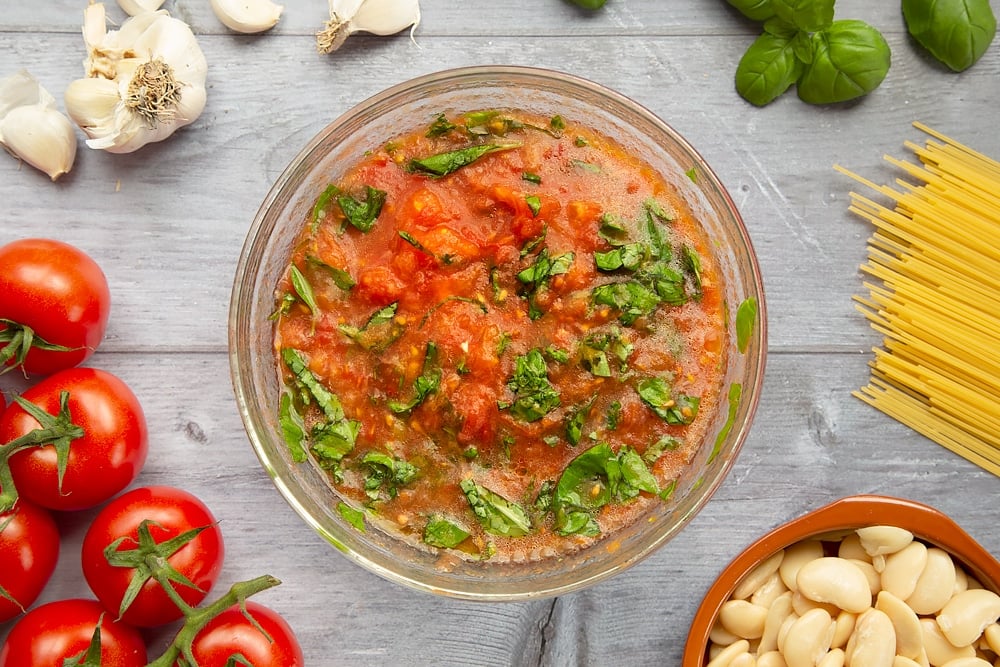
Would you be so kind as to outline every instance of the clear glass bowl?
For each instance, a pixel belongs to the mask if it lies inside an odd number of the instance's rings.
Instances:
[[[708,501],[729,471],[745,439],[758,404],[766,357],[766,313],[761,275],[748,233],[730,196],[705,161],[675,130],[634,101],[589,81],[558,72],[534,68],[495,66],[457,69],[423,76],[393,87],[366,100],[328,125],[299,153],[270,190],[251,225],[236,271],[229,316],[229,341],[232,380],[240,412],[254,450],[282,495],[311,527],[354,562],[390,580],[432,593],[477,600],[526,600],[562,594],[594,584],[637,563],[673,537]],[[275,288],[289,261],[291,246],[318,194],[364,152],[382,145],[388,138],[423,127],[440,112],[462,112],[487,108],[513,108],[588,124],[648,163],[680,191],[714,243],[714,251],[725,282],[725,296],[730,312],[729,360],[723,392],[736,383],[743,389],[731,415],[724,399],[717,414],[706,414],[712,423],[693,463],[678,482],[673,497],[616,536],[616,550],[599,543],[568,557],[521,564],[451,561],[445,567],[435,554],[407,545],[372,527],[364,534],[351,527],[335,509],[338,499],[322,471],[309,463],[294,464],[280,433],[277,417],[281,383],[273,351],[273,323],[269,318],[275,307]],[[759,311],[744,352],[737,351],[735,324],[736,306],[748,299],[755,299]]]

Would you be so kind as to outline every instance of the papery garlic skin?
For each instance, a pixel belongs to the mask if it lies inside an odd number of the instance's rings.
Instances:
[[[55,107],[55,100],[27,71],[23,70],[0,82],[0,144],[13,155],[45,173],[54,181],[71,170],[74,163],[77,149],[77,140],[74,127],[70,120]]]
[[[253,34],[267,31],[276,25],[284,8],[270,0],[211,0],[211,8],[218,19],[227,27],[236,32],[247,34]]]
[[[89,147],[115,153],[132,152],[149,143],[161,141],[198,118],[205,106],[207,62],[189,26],[163,10],[139,14],[126,20],[118,30],[108,31],[103,4],[95,3],[85,9],[83,32],[88,51],[84,66],[87,78],[75,80],[66,88],[65,99],[67,112],[89,137],[86,143]]]
[[[162,6],[165,0],[117,0],[119,7],[130,16],[135,16],[143,13],[154,12]]]
[[[329,53],[338,49],[350,35],[359,32],[366,32],[378,35],[391,35],[408,28],[415,30],[420,22],[419,0],[329,0],[330,19],[326,23],[323,30],[317,34],[317,50],[322,53]]]

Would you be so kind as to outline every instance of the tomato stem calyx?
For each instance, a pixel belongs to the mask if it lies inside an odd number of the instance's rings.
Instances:
[[[0,318],[0,324],[4,327],[0,332],[0,375],[22,365],[31,349],[35,348],[48,351],[69,352],[79,348],[72,348],[50,342],[36,335],[31,327],[11,320]]]
[[[68,404],[70,392],[64,391],[60,393],[60,409],[58,415],[52,415],[36,405],[18,396],[14,397],[15,402],[39,422],[40,426],[0,447],[0,514],[13,508],[18,495],[9,464],[10,457],[23,450],[52,444],[56,451],[59,486],[61,490],[63,477],[68,464],[69,449],[72,441],[85,435],[84,429],[72,422]]]
[[[246,608],[246,601],[250,596],[280,584],[278,579],[270,575],[263,575],[253,579],[234,583],[227,593],[206,606],[193,608],[185,604],[181,608],[185,617],[185,622],[163,655],[149,663],[148,667],[171,667],[176,664],[185,667],[195,667],[199,664],[193,655],[193,642],[201,630],[215,617],[235,605],[239,605],[242,612],[261,632],[265,632],[249,614]],[[164,586],[164,590],[169,593],[172,587]]]

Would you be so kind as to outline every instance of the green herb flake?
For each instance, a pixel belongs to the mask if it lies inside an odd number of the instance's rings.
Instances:
[[[458,546],[468,538],[470,533],[458,524],[440,516],[434,515],[429,518],[423,533],[423,542],[431,546],[441,548],[454,548]]]
[[[589,145],[589,143],[585,137],[579,136],[574,139],[574,145],[577,147],[585,147]]]
[[[589,173],[598,174],[602,173],[602,169],[599,165],[582,160],[576,159],[571,159],[570,163],[572,167],[576,168]]]
[[[685,171],[685,175],[688,177],[691,182],[697,184],[698,180],[698,172],[696,167],[692,167]]]
[[[750,297],[740,303],[737,311],[736,320],[737,348],[741,354],[746,353],[756,320],[758,311],[756,298]]]
[[[290,265],[290,276],[294,291],[302,301],[308,308],[311,313],[315,315],[318,310],[312,286],[295,264]]]
[[[336,507],[339,514],[352,526],[361,533],[365,533],[366,529],[363,510],[358,510],[343,502],[339,502]]]
[[[521,176],[522,180],[538,185],[541,184],[542,180],[540,176],[534,173],[530,172],[522,172]]]
[[[457,127],[455,124],[449,121],[444,113],[440,113],[435,119],[426,133],[427,138],[435,138],[446,134]]]
[[[463,167],[476,161],[487,154],[514,149],[520,147],[521,143],[511,143],[507,144],[479,144],[422,158],[410,159],[408,171],[425,173],[438,178],[452,173]]]
[[[428,342],[426,349],[422,373],[414,382],[414,397],[407,401],[390,400],[387,405],[391,411],[398,414],[410,412],[424,401],[427,396],[437,391],[440,385],[442,374],[442,369],[436,365],[437,361],[437,348],[435,342]]]
[[[550,120],[549,125],[552,130],[559,132],[565,130],[566,126],[565,121],[563,117],[559,115],[554,115]]]
[[[637,387],[640,398],[662,419],[672,425],[686,425],[691,423],[697,415],[700,398],[681,394],[673,394],[670,385],[661,377],[641,379]]]
[[[541,208],[541,201],[539,197],[534,195],[525,196],[525,200],[528,206],[532,213],[533,217],[537,217]]]
[[[371,451],[365,454],[361,461],[366,473],[364,479],[364,490],[369,499],[374,501],[380,499],[383,489],[387,494],[389,498],[395,498],[398,494],[399,487],[403,486],[414,480],[418,474],[417,468],[404,460],[390,456],[381,452]]]
[[[541,351],[535,348],[525,355],[518,356],[515,362],[515,372],[506,385],[515,395],[514,401],[504,406],[510,410],[511,414],[522,421],[533,422],[540,419],[560,405],[560,396],[549,381],[545,361]]]
[[[529,534],[532,528],[531,520],[526,511],[519,505],[490,490],[483,486],[477,484],[471,479],[465,479],[460,482],[460,487],[464,494],[471,509],[485,531],[491,534],[507,537],[520,537]]]
[[[715,440],[712,452],[707,460],[710,464],[718,455],[721,450],[723,444],[735,424],[740,400],[742,393],[742,385],[738,383],[733,383],[730,387],[728,393],[728,409],[726,422],[720,430]]]
[[[347,195],[337,196],[337,202],[343,212],[348,223],[363,232],[370,231],[378,217],[386,200],[387,192],[365,185],[365,199],[361,200]]]
[[[328,273],[337,287],[347,292],[354,287],[356,283],[349,273],[345,270],[334,266],[313,255],[307,255],[306,260],[310,266],[321,268]]]
[[[294,462],[301,463],[307,460],[307,454],[305,448],[305,428],[303,420],[294,405],[291,393],[287,390],[282,393],[279,404],[279,422],[283,438],[288,446]]]
[[[314,205],[312,213],[312,218],[314,227],[324,220],[329,212],[329,204],[335,197],[339,195],[341,191],[339,187],[333,184],[329,184],[324,190],[317,199]]]

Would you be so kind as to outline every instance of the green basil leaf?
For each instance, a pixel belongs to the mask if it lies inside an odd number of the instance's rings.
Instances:
[[[827,104],[847,101],[867,94],[879,86],[888,72],[891,62],[890,48],[879,31],[861,20],[844,20],[834,22],[829,28],[813,34],[813,61],[806,65],[798,82],[797,89],[800,99],[811,104]]]
[[[296,266],[293,263],[290,267],[290,275],[292,284],[295,291],[298,296],[309,309],[312,314],[317,313],[317,306],[313,290],[309,282]]]
[[[515,373],[508,383],[508,387],[515,395],[515,400],[508,407],[513,416],[527,422],[537,421],[560,405],[560,396],[548,380],[547,367],[541,351],[536,348],[525,355],[519,356],[515,361]]]
[[[438,389],[442,378],[442,371],[440,367],[435,367],[437,356],[437,348],[434,342],[428,342],[426,350],[422,374],[414,380],[414,397],[406,402],[392,400],[388,402],[388,406],[391,411],[398,414],[403,413],[408,413],[424,401],[426,397]]]
[[[738,93],[749,102],[757,106],[767,105],[786,91],[800,76],[802,65],[796,55],[792,39],[781,37],[768,33],[762,33],[746,51],[738,64],[735,79],[735,85]]]
[[[771,0],[727,0],[729,4],[739,10],[743,15],[752,20],[757,21],[765,21],[775,15]]]
[[[318,225],[326,216],[329,210],[329,205],[332,200],[341,193],[340,188],[333,184],[329,184],[324,190],[317,199],[314,205],[312,213],[313,226]]]
[[[363,232],[369,232],[379,215],[387,197],[387,192],[365,185],[365,200],[359,200],[347,195],[338,196],[337,201],[347,220],[351,225]]]
[[[519,505],[482,486],[477,484],[472,479],[464,479],[460,482],[460,486],[474,514],[486,532],[506,537],[518,537],[526,535],[531,532],[531,521],[526,511]]]
[[[619,320],[626,326],[633,324],[638,318],[652,313],[660,303],[660,299],[656,292],[637,281],[614,283],[599,286],[593,289],[592,294],[593,301],[597,304],[610,306],[620,311]]]
[[[802,31],[813,32],[828,28],[833,23],[834,15],[834,0],[771,0],[771,6],[778,17]]]
[[[542,180],[540,176],[536,174],[529,172],[522,172],[521,179],[534,184],[541,184]]]
[[[312,266],[320,267],[329,273],[335,285],[342,290],[347,291],[354,287],[356,283],[347,271],[336,267],[328,263],[313,255],[307,255],[306,260]]]
[[[426,133],[427,138],[435,138],[446,134],[457,127],[455,124],[449,121],[444,113],[440,113],[431,125]]]
[[[391,498],[395,498],[398,494],[398,488],[410,482],[418,476],[417,468],[404,460],[379,452],[372,451],[365,454],[361,461],[367,471],[364,482],[364,488],[367,496],[372,500],[379,500],[383,487]]]
[[[733,383],[730,387],[728,394],[728,408],[726,421],[720,430],[713,445],[713,449],[706,463],[711,463],[718,455],[726,438],[727,438],[735,423],[740,400],[742,393],[742,385],[738,383]]]
[[[541,207],[541,201],[539,197],[534,195],[525,196],[525,200],[529,207],[532,213],[533,217],[537,217]]]
[[[987,50],[996,34],[997,22],[988,0],[902,0],[902,11],[910,35],[933,56],[952,70],[959,72],[971,67]]]
[[[284,362],[295,377],[298,383],[306,388],[310,396],[314,398],[328,420],[336,422],[344,419],[344,413],[338,397],[330,392],[309,369],[306,361],[301,352],[291,348],[284,348],[281,353]]]
[[[640,397],[655,413],[669,424],[674,425],[686,425],[691,423],[697,415],[700,398],[683,394],[674,394],[672,389],[664,379],[660,377],[642,379],[636,387]]]
[[[343,502],[339,502],[336,508],[339,514],[359,532],[366,533],[366,528],[364,518],[364,512],[350,506]]]
[[[521,144],[516,143],[512,144],[479,144],[422,158],[410,160],[408,169],[413,172],[421,172],[439,177],[448,175],[490,153],[518,148]]]
[[[745,353],[756,321],[758,309],[756,299],[751,297],[742,301],[737,310],[736,321],[737,346],[740,353]]]
[[[307,457],[304,445],[305,439],[305,426],[302,418],[296,409],[290,391],[284,391],[281,396],[279,406],[279,422],[283,438],[288,446],[294,462],[299,463],[306,461]]]
[[[423,540],[428,545],[440,548],[455,548],[469,537],[470,533],[458,524],[437,515],[430,517],[424,529]]]

